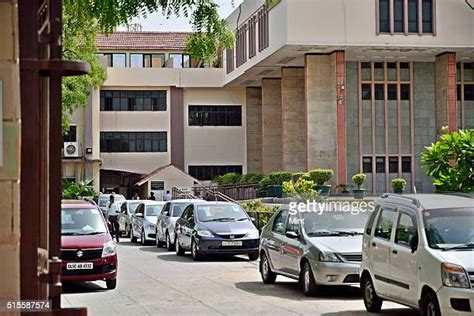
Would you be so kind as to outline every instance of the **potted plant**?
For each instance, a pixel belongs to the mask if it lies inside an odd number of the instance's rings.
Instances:
[[[394,193],[399,194],[403,194],[404,190],[406,186],[406,180],[402,178],[396,178],[391,180],[391,185]]]
[[[331,185],[326,185],[325,183],[329,182],[332,178],[334,174],[333,170],[329,169],[314,169],[316,170],[311,170],[309,173],[311,178],[316,184],[314,188],[321,194],[319,195],[328,196],[331,188]]]
[[[352,187],[351,185],[346,183],[341,183],[343,184],[338,184],[336,187],[336,189],[340,189],[340,193],[344,195],[348,195],[350,192],[350,188]]]
[[[352,179],[355,184],[357,188],[352,190],[355,199],[363,199],[365,196],[365,188],[362,187],[364,184],[367,177],[365,174],[361,173],[357,174],[355,174],[352,178]]]

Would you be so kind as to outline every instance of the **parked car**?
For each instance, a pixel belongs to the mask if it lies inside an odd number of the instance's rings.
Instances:
[[[259,268],[263,282],[267,284],[274,284],[278,275],[280,275],[299,280],[303,288],[303,292],[308,296],[318,295],[322,286],[354,286],[359,284],[359,270],[362,257],[362,234],[368,216],[368,212],[360,212],[356,215],[346,212],[325,209],[321,212],[289,212],[289,208],[283,208],[277,212],[264,227],[262,231],[260,245],[260,263]]]
[[[176,236],[176,254],[179,256],[185,255],[185,251],[191,251],[193,260],[199,260],[204,258],[205,256],[218,254],[233,255],[247,254],[250,260],[258,260],[259,233],[247,213],[237,204],[225,202],[210,202],[200,201],[191,203],[186,207],[181,216],[177,221],[175,230]]]
[[[112,194],[100,194],[98,200],[98,204],[104,215],[106,215],[107,211],[108,204],[110,200],[110,195]],[[114,202],[120,205],[117,205],[120,207],[121,202],[123,202],[126,200],[124,196],[120,194],[113,194],[114,196]]]
[[[156,233],[156,224],[158,215],[160,214],[166,202],[160,201],[142,201],[136,209],[134,214],[132,214],[131,219],[132,223],[131,238],[131,242],[136,242],[138,237],[143,245],[145,245],[152,241],[155,241]]]
[[[472,314],[474,310],[474,200],[466,197],[432,194],[400,195],[385,194],[378,202],[377,210],[370,217],[363,238],[363,258],[361,270],[361,288],[366,309],[371,312],[377,312],[381,310],[383,300],[393,301],[420,310],[422,315],[463,315]]]
[[[99,208],[83,200],[72,201],[62,200],[61,221],[61,240],[62,272],[61,277],[62,281],[90,281],[105,280],[108,289],[115,289],[117,282],[117,274],[118,262],[115,244],[109,232],[106,221]]]
[[[131,217],[135,212],[136,208],[143,202],[140,200],[127,200],[122,203],[120,208],[120,212],[118,216],[119,228],[121,234],[127,236],[125,237],[130,237],[131,231]]]
[[[161,213],[158,217],[156,225],[156,238],[155,242],[157,247],[165,246],[170,251],[174,250],[175,244],[175,225],[177,220],[183,212],[186,206],[193,202],[203,202],[203,200],[181,199],[177,199],[169,202],[165,204]]]

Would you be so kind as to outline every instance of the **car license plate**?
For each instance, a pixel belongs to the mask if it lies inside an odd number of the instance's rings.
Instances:
[[[222,246],[242,246],[242,241],[222,241]]]
[[[66,268],[68,270],[86,270],[93,269],[93,263],[67,263]]]

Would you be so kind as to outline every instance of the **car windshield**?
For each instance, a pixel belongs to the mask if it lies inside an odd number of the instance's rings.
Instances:
[[[158,216],[160,213],[164,205],[152,204],[154,205],[147,205],[146,207],[145,216]]]
[[[171,213],[171,217],[180,217],[184,210],[187,205],[189,205],[189,203],[175,203],[171,204],[172,211]]]
[[[362,234],[370,212],[354,212],[332,211],[325,211],[323,212],[307,212],[303,213],[304,222],[303,223],[306,234],[311,237],[320,236],[330,236],[353,235],[358,235]]]
[[[200,222],[219,221],[235,221],[244,219],[248,219],[248,217],[244,210],[240,207],[236,205],[226,204],[209,204],[205,205],[199,205],[197,208],[197,216]]]
[[[110,195],[103,195],[99,197],[98,202],[99,207],[107,207],[108,204],[110,200]],[[114,195],[114,202],[121,202],[125,201],[125,198],[122,196],[124,195]]]
[[[448,250],[453,247],[457,249],[474,249],[474,208],[453,208],[447,209],[427,210],[423,211],[423,219],[429,246],[432,248]]]
[[[85,208],[79,208],[75,209],[62,209],[61,214],[61,235],[89,235],[106,233],[107,230],[103,219],[101,215],[99,210],[95,209]]]
[[[142,202],[130,202],[129,205],[129,210],[130,214],[134,214],[137,208],[140,204]]]

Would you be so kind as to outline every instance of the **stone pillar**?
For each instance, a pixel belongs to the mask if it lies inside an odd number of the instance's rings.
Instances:
[[[457,82],[456,73],[457,72],[456,65],[456,53],[449,52],[436,56],[436,74],[435,78],[436,96],[436,131],[439,136],[444,125],[449,127],[449,132],[454,132],[457,128],[456,86]]]
[[[304,67],[299,68],[282,68],[281,89],[282,125],[282,170],[294,172],[300,171],[306,171],[306,130],[305,125],[306,121],[305,92],[305,77]]]
[[[246,111],[247,115],[246,122],[247,148],[247,173],[262,173],[262,89],[257,87],[255,88],[250,87],[246,89],[246,103],[247,107]]]
[[[20,176],[20,141],[21,135],[20,96],[18,42],[18,21],[17,0],[0,1],[0,37],[2,41],[0,48],[0,109],[3,113],[3,119],[0,123],[1,127],[0,138],[3,142],[3,160],[0,166],[0,219],[0,272],[0,299],[19,299],[20,295]]]
[[[307,166],[309,170],[317,168],[332,169],[337,176],[338,172],[338,138],[336,72],[336,58],[337,52],[329,55],[305,55],[305,78],[306,100],[307,122]]]
[[[282,144],[281,101],[281,79],[262,79],[262,169],[263,173],[268,173],[274,171],[282,170]]]

